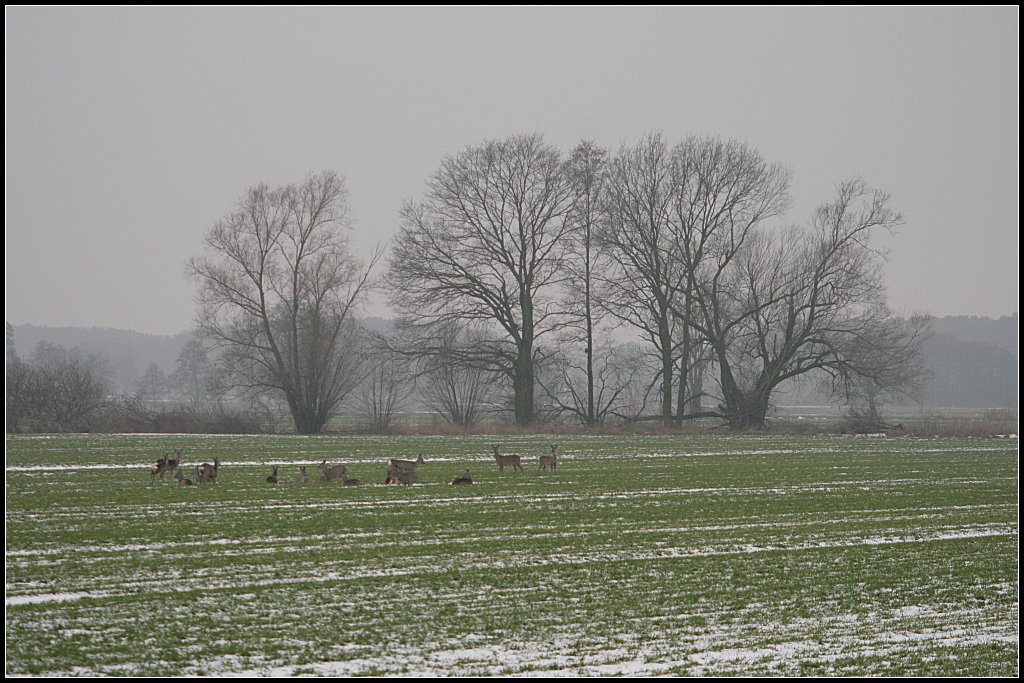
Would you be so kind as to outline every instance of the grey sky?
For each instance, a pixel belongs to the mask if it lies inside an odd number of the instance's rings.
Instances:
[[[200,250],[204,233],[254,184],[300,181],[307,173],[330,167],[347,177],[356,227],[353,244],[364,254],[396,231],[401,200],[418,195],[444,155],[490,138],[537,131],[565,150],[585,136],[613,148],[657,129],[672,143],[691,133],[740,138],[793,169],[795,205],[787,220],[802,222],[814,206],[833,197],[835,183],[855,175],[891,193],[907,222],[891,247],[888,275],[892,302],[900,309],[946,314],[1003,315],[1018,309],[1018,8],[620,9],[383,9],[21,8],[5,10],[6,114],[5,317],[13,323],[115,327],[172,334],[190,326],[194,305],[183,263]]]

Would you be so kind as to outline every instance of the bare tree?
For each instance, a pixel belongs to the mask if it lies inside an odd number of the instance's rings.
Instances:
[[[141,400],[146,400],[153,401],[165,398],[168,388],[168,381],[164,372],[155,362],[151,362],[142,376],[137,383],[136,388],[136,397]]]
[[[192,337],[183,347],[178,356],[175,369],[168,378],[168,382],[179,397],[183,398],[194,408],[199,408],[209,399],[213,384],[213,364],[210,358],[209,353],[201,339]]]
[[[199,286],[197,328],[221,351],[221,359],[236,389],[257,394],[270,393],[285,398],[298,433],[318,433],[361,377],[353,345],[357,335],[352,315],[366,293],[371,271],[379,252],[364,266],[353,254],[348,243],[348,194],[342,179],[331,171],[309,176],[302,184],[272,188],[261,184],[248,190],[236,209],[215,224],[205,239],[206,254],[192,259],[188,270]]]
[[[871,246],[871,234],[879,229],[891,231],[902,222],[902,216],[889,207],[889,196],[856,180],[839,185],[836,200],[818,208],[808,227],[773,233],[747,233],[742,246],[729,250],[728,266],[705,283],[700,302],[704,316],[693,324],[702,325],[713,350],[720,375],[723,400],[719,412],[734,428],[763,427],[772,393],[782,383],[810,372],[823,373],[846,391],[861,378],[869,378],[880,386],[897,387],[910,382],[927,326],[894,317],[886,304],[882,273],[883,255]]]
[[[6,362],[5,373],[6,425],[8,432],[21,432],[32,413],[32,376],[31,367],[17,356],[9,345]]]
[[[77,349],[69,349],[47,342],[40,342],[33,351],[28,364],[27,390],[29,416],[46,429],[85,431],[91,428],[110,391],[109,369],[105,360],[95,354],[84,355]]]
[[[573,193],[558,150],[544,143],[539,134],[489,141],[446,158],[430,179],[423,202],[408,202],[402,210],[402,225],[389,261],[391,303],[405,315],[419,323],[455,321],[485,322],[503,333],[489,348],[492,368],[505,374],[513,386],[515,423],[525,426],[534,422],[534,364],[538,339],[559,327],[558,287],[568,275],[561,262],[573,224],[566,217],[573,205]]]
[[[496,341],[488,336],[481,325],[468,325],[453,321],[421,326],[412,325],[402,320],[398,326],[399,338],[390,340],[388,349],[411,361],[414,377],[425,403],[450,423],[468,427],[478,423],[487,404],[493,400],[495,393],[495,380],[501,380],[494,368],[493,347]]]
[[[597,347],[593,352],[582,357],[569,351],[557,352],[544,360],[541,382],[550,411],[559,416],[570,416],[584,427],[605,423],[609,417],[635,419],[643,410],[646,396],[636,391],[645,383],[644,376],[651,371],[641,352],[634,346],[616,346],[605,344]]]
[[[683,275],[670,305],[680,323],[679,346],[679,419],[704,416],[710,413],[686,407],[686,397],[700,397],[704,392],[695,392],[693,383],[702,383],[702,370],[713,357],[724,371],[722,382],[727,404],[733,394],[729,363],[725,356],[734,343],[735,330],[728,313],[735,308],[732,299],[735,294],[749,291],[748,284],[735,276],[737,260],[744,253],[761,256],[757,247],[749,245],[765,222],[783,213],[790,204],[788,192],[790,172],[781,165],[768,163],[757,150],[742,142],[711,137],[689,137],[673,149],[671,167],[673,194],[667,221],[672,243],[677,247]]]
[[[370,429],[376,432],[384,432],[390,429],[396,412],[411,393],[414,382],[412,374],[407,367],[408,363],[401,355],[392,353],[385,349],[377,349],[367,358],[372,368],[369,374],[363,381],[360,391],[360,402],[368,419]]]
[[[670,229],[670,212],[676,193],[673,183],[670,151],[660,134],[650,134],[634,147],[623,147],[609,163],[604,198],[604,215],[598,235],[602,248],[612,255],[611,267],[601,273],[600,294],[602,306],[621,321],[634,327],[654,346],[660,359],[659,374],[661,385],[661,420],[669,427],[673,421],[673,377],[677,343],[673,335],[678,311],[685,311],[685,304],[677,300],[685,279],[679,248]]]
[[[575,227],[570,236],[570,247],[566,260],[566,269],[573,275],[568,282],[569,301],[567,308],[572,319],[568,327],[577,331],[577,335],[567,335],[568,340],[582,342],[584,347],[585,404],[580,406],[575,399],[580,398],[572,391],[574,411],[578,408],[582,409],[581,417],[584,426],[590,426],[602,421],[595,394],[598,372],[605,378],[608,368],[607,362],[599,372],[595,367],[595,329],[605,313],[597,303],[596,287],[602,270],[607,267],[603,261],[597,238],[598,227],[605,211],[604,190],[608,156],[607,151],[590,141],[581,141],[571,153],[566,168],[575,194],[574,206],[569,216]],[[568,376],[564,373],[563,379],[568,380]]]

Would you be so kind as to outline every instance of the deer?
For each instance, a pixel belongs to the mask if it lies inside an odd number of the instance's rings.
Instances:
[[[266,478],[266,482],[270,484],[274,484],[278,483],[278,478],[277,474],[278,472],[278,466],[273,466],[273,470],[271,475]]]
[[[166,469],[166,458],[158,460],[151,468],[151,486],[155,481],[155,479],[158,474],[163,478],[163,474]]]
[[[156,476],[159,475],[162,481],[164,478],[164,474],[169,471],[173,473],[177,470],[181,459],[181,450],[175,450],[176,459],[170,459],[166,453],[164,458],[159,458],[151,468],[151,485],[155,480]]]
[[[357,486],[361,484],[360,480],[356,478],[348,478],[346,474],[342,474],[342,479],[343,485],[348,486]]]
[[[329,468],[326,466],[326,459],[317,467],[322,471],[321,481],[325,482],[329,482],[333,479],[342,477],[346,474],[347,468],[343,465],[339,465]]]
[[[524,472],[521,464],[521,459],[519,455],[502,455],[500,454],[498,445],[493,445],[494,457],[499,467],[499,471],[503,474],[505,467],[512,467],[514,471]]]
[[[205,463],[196,467],[195,472],[199,483],[215,483],[219,469],[219,458],[214,457],[214,465],[212,465]]]
[[[464,474],[456,478],[452,481],[452,485],[469,485],[473,483],[468,468],[464,473]]]
[[[180,486],[193,486],[193,480],[184,477],[180,470],[175,470],[174,476],[178,481]]]
[[[419,465],[424,463],[423,455],[419,453],[419,457],[414,461],[395,459],[391,459],[389,462],[389,470],[393,469],[397,471],[416,474],[415,473]]]
[[[551,445],[551,455],[541,456],[539,460],[539,469],[546,471],[550,468],[550,472],[556,472],[557,468],[557,445]]]
[[[417,476],[415,470],[408,472],[402,471],[393,467],[389,467],[384,484],[402,484],[408,486],[413,484],[416,482]]]
[[[306,473],[306,467],[302,466],[300,469],[300,473],[298,477],[298,484],[304,485],[313,483],[313,479]]]

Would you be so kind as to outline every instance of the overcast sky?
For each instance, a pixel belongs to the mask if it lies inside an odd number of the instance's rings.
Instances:
[[[804,222],[815,205],[833,198],[835,183],[855,175],[888,192],[907,221],[890,247],[888,274],[891,301],[902,311],[998,316],[1018,310],[1019,13],[1017,8],[608,9],[21,8],[5,10],[5,318],[15,324],[101,326],[172,335],[190,326],[195,306],[183,264],[201,250],[203,236],[252,184],[299,182],[309,173],[333,168],[349,181],[356,248],[365,254],[396,231],[401,201],[419,196],[444,155],[491,138],[538,131],[566,150],[585,137],[612,148],[660,130],[671,144],[692,133],[742,139],[793,170],[791,222]]]

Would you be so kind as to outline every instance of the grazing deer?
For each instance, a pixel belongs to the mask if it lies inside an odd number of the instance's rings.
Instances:
[[[266,482],[270,484],[274,484],[278,483],[278,478],[277,474],[278,472],[278,466],[273,466],[273,470],[271,475],[266,478]]]
[[[470,474],[467,469],[464,474],[456,478],[452,481],[452,485],[469,485],[473,483]]]
[[[300,473],[298,477],[298,484],[304,485],[313,483],[313,479],[306,474],[306,467],[302,466],[300,469]]]
[[[541,456],[539,460],[539,469],[546,471],[550,468],[550,471],[556,472],[557,468],[557,445],[551,445],[551,455]]]
[[[219,458],[215,458],[213,465],[205,463],[196,467],[195,472],[199,483],[215,483],[219,470]]]
[[[343,477],[347,473],[347,468],[343,465],[339,465],[329,468],[326,466],[326,459],[317,467],[322,471],[321,481],[325,482],[329,482],[334,479]]]
[[[415,470],[409,472],[405,472],[395,468],[389,467],[385,481],[385,484],[402,484],[408,486],[413,484],[416,482],[417,476]]]
[[[517,470],[523,473],[523,469],[521,465],[521,457],[518,455],[502,455],[500,454],[498,445],[493,445],[494,457],[499,467],[499,471],[503,474],[505,467],[512,467],[514,472]]]
[[[193,480],[184,477],[180,470],[175,470],[174,476],[178,481],[180,486],[193,486]]]
[[[423,455],[419,453],[419,457],[414,461],[395,459],[391,459],[389,463],[389,469],[393,469],[400,472],[409,473],[415,473],[419,465],[424,463]]]

